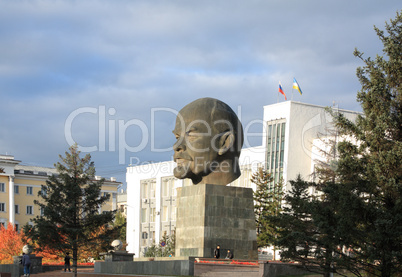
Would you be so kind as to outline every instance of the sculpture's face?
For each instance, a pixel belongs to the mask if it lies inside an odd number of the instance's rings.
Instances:
[[[192,179],[193,183],[196,184],[201,181],[202,176],[206,175],[213,171],[218,162],[216,161],[218,157],[219,139],[219,134],[215,129],[211,117],[211,112],[204,107],[190,103],[181,110],[176,120],[175,128],[173,132],[177,140],[173,147],[174,151],[174,161],[178,164],[174,171],[174,176],[179,179],[188,178]]]

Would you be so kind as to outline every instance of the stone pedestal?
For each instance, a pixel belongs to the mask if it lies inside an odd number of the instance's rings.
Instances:
[[[134,259],[134,254],[128,253],[126,252],[128,251],[119,250],[115,250],[117,251],[113,251],[106,253],[100,253],[100,255],[104,255],[105,257],[105,262],[111,262],[124,261],[128,261],[132,262]]]
[[[221,258],[225,258],[227,250],[231,250],[235,259],[258,259],[253,201],[253,192],[251,188],[244,188],[205,184],[178,188],[177,193],[176,248],[175,255],[182,257],[200,257],[213,258],[213,252],[216,246],[220,244],[221,252]]]
[[[42,257],[38,256],[37,256],[34,254],[29,254],[30,259],[31,263],[30,270],[31,274],[34,274],[42,272]],[[16,264],[20,265],[22,269],[21,260],[22,262],[22,256],[13,256],[13,263]]]

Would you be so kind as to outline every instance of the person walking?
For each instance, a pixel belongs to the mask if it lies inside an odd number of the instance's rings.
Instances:
[[[219,259],[220,257],[220,247],[218,244],[216,248],[214,251],[214,258]]]
[[[30,269],[31,261],[29,255],[24,253],[22,259],[22,263],[24,271],[24,277],[29,277],[30,275]]]
[[[70,263],[71,257],[69,256],[69,252],[66,252],[66,255],[64,259],[64,271],[66,272],[67,267],[69,271],[70,273],[71,271],[70,267]]]

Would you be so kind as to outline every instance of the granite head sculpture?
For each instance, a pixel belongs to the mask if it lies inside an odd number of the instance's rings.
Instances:
[[[174,176],[179,179],[190,178],[194,184],[207,184],[226,185],[235,180],[241,175],[238,161],[243,141],[243,131],[242,126],[237,116],[231,108],[226,104],[219,100],[211,98],[201,98],[190,103],[180,110],[177,116],[175,126],[173,132],[177,140],[173,146],[174,152],[174,161],[178,164],[174,171]]]

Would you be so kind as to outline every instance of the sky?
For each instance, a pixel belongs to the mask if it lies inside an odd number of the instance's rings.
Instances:
[[[12,155],[24,165],[52,167],[73,143],[78,143],[83,154],[90,153],[98,175],[115,178],[125,184],[126,166],[171,160],[173,155],[175,113],[193,100],[204,97],[218,98],[233,108],[249,133],[262,131],[263,106],[285,101],[284,97],[278,94],[279,81],[289,100],[324,106],[336,105],[344,109],[360,111],[360,106],[355,97],[360,87],[355,70],[364,63],[353,55],[355,47],[364,53],[364,57],[374,57],[382,54],[383,45],[374,31],[374,25],[383,30],[386,24],[402,7],[400,0],[330,0],[326,1],[312,0],[245,0],[163,1],[50,0],[0,1],[0,154]],[[244,147],[261,146],[261,138],[251,137]],[[293,78],[297,79],[303,95],[292,89]]]

